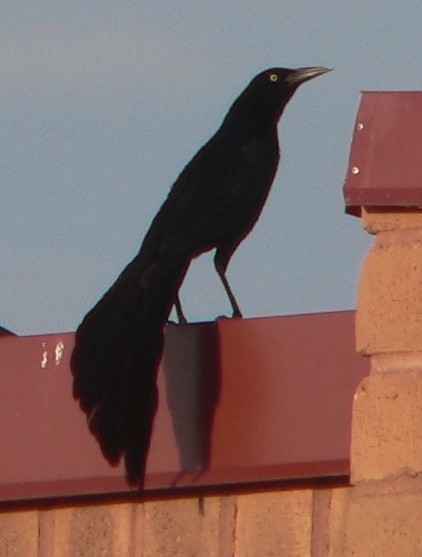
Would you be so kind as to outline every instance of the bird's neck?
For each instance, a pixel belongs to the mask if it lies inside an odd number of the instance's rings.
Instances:
[[[257,136],[273,136],[277,134],[277,125],[286,104],[275,106],[270,104],[266,105],[261,103],[256,105],[250,103],[246,106],[238,106],[236,102],[229,111],[225,118],[221,127],[232,130],[238,135],[246,135],[251,134]]]

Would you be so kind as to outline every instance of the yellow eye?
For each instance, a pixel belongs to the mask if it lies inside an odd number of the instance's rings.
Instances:
[[[278,75],[276,74],[271,74],[269,77],[270,81],[275,82],[278,80]]]

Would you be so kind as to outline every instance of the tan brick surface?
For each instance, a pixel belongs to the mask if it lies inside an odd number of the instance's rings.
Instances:
[[[88,506],[69,508],[57,508],[47,511],[40,511],[40,546],[39,557],[132,557],[130,551],[132,506],[128,504],[108,504],[110,505]],[[26,556],[39,555],[35,553]]]
[[[409,209],[388,207],[383,209],[379,208],[372,209],[362,207],[362,225],[365,230],[372,234],[389,230],[402,230],[407,229],[422,228],[422,210],[418,210],[415,208]]]
[[[332,489],[330,504],[329,531],[325,551],[311,556],[314,557],[416,557],[422,554],[422,483],[420,478],[395,482],[375,482],[354,488]]]
[[[38,549],[38,511],[20,511],[18,512],[0,512],[0,557],[36,557]]]
[[[375,246],[370,250],[361,273],[356,318],[356,345],[358,351],[367,354],[374,354],[386,352],[417,351],[422,349],[422,229],[393,232],[386,232],[378,234]]]
[[[347,505],[344,500],[344,494],[339,495],[343,500],[339,502],[339,508],[344,515],[342,520],[343,524],[342,530],[343,534],[339,536],[337,530],[337,543],[336,552],[329,553],[330,557],[344,556],[369,557],[416,557],[422,555],[422,492],[406,493],[375,494],[360,496],[358,491],[352,489]],[[343,547],[338,543],[343,537]],[[334,494],[335,499],[338,494]]]
[[[351,497],[353,488],[338,488],[331,490],[329,505],[329,515],[325,547],[318,553],[311,557],[342,557],[346,555],[345,551],[345,547],[347,536],[347,520]]]
[[[359,385],[355,395],[352,423],[351,468],[351,477],[353,482],[381,479],[403,473],[412,474],[422,471],[422,372],[406,371],[374,374],[364,379]]]
[[[281,491],[240,495],[237,500],[237,514],[235,540],[235,557],[277,557],[281,556],[298,557],[310,557],[311,545],[312,517],[312,490],[302,490],[300,491]]]
[[[145,503],[143,552],[141,557],[219,557],[225,555],[219,552],[220,545],[219,541],[220,523],[220,497],[207,497],[203,503],[205,509],[202,515],[198,498],[178,499]]]

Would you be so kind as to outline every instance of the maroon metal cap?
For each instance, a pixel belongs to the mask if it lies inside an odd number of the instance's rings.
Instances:
[[[344,187],[344,195],[347,213],[360,215],[360,207],[422,207],[422,156],[421,149],[422,127],[422,92],[377,92],[363,92],[356,120],[347,172]]]
[[[163,361],[158,375],[159,403],[148,457],[145,490],[168,490],[310,478],[338,478],[348,474],[352,402],[357,383],[368,373],[368,359],[356,354],[354,346],[354,311],[337,312],[256,319],[222,319],[212,323],[172,326],[167,328]],[[29,337],[8,336],[0,339],[0,502],[41,498],[129,492],[122,467],[113,468],[108,465],[87,426],[86,417],[72,397],[72,377],[69,364],[74,339],[73,334],[56,333]]]

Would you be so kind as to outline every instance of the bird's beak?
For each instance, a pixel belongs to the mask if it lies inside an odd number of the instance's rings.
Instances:
[[[300,68],[293,71],[286,79],[289,84],[293,84],[298,85],[304,82],[314,78],[333,70],[328,68],[322,67],[307,67],[305,68]]]

